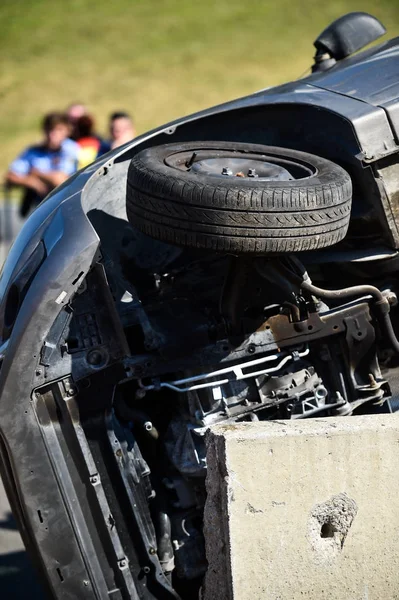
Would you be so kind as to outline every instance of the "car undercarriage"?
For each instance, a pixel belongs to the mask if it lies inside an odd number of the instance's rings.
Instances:
[[[399,400],[398,284],[399,234],[397,218],[399,134],[395,120],[399,42],[395,40],[339,62],[301,81],[265,91],[177,122],[145,135],[88,167],[50,195],[31,216],[11,250],[0,279],[1,358],[0,447],[3,479],[27,547],[54,598],[198,598],[207,566],[203,530],[203,515],[206,498],[206,435],[213,424],[235,427],[237,423],[396,412]],[[368,87],[360,100],[343,88],[351,77],[362,79],[362,64],[377,72],[385,60],[385,82],[378,94]]]

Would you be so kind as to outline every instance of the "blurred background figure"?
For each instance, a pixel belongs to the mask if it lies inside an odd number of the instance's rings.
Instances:
[[[77,128],[77,121],[82,117],[87,114],[87,109],[85,105],[81,103],[76,102],[70,104],[67,108],[66,113],[70,126],[70,139],[76,140],[78,136]]]
[[[106,142],[99,136],[95,132],[95,122],[93,116],[86,114],[78,118],[75,124],[75,139],[79,147],[78,166],[79,169],[84,167],[93,162],[97,158],[110,150],[110,144]]]
[[[120,146],[134,138],[136,134],[131,116],[126,112],[121,111],[112,113],[110,117],[110,122],[109,126],[111,138],[111,147],[112,149]]]
[[[68,118],[64,113],[54,112],[46,115],[43,120],[42,129],[44,136],[42,143],[28,147],[10,164],[5,180],[5,184],[22,187],[24,191],[20,208],[20,214],[24,217],[53,189],[67,179],[70,175],[76,171],[78,158],[78,146],[75,142],[68,138],[70,131]]]

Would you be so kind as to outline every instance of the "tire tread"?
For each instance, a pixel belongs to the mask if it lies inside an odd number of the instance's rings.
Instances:
[[[184,171],[180,172],[175,169],[156,168],[162,146],[145,150],[133,157],[129,166],[127,184],[127,213],[130,223],[151,237],[176,245],[207,249],[220,252],[250,253],[255,254],[293,252],[323,248],[337,243],[345,236],[350,217],[352,186],[350,177],[342,168],[327,160],[305,155],[308,160],[315,159],[325,166],[323,176],[289,182],[285,185],[272,185],[276,182],[267,182],[262,188],[239,185],[236,181],[214,183],[214,178],[203,176],[201,182],[191,180]],[[291,152],[294,158],[297,154],[303,157],[305,153]],[[263,153],[271,150],[266,147],[261,147]],[[171,146],[164,146],[166,153]]]

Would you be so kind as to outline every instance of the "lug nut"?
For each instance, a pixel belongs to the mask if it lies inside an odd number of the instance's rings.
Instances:
[[[248,171],[248,172],[247,176],[253,178],[258,177],[257,173],[256,172],[255,168],[250,168]]]
[[[223,167],[222,170],[222,175],[231,176],[234,174],[232,173],[231,169],[227,168],[228,167]]]

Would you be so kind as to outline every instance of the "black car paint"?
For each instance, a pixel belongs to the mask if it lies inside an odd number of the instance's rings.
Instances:
[[[36,556],[49,588],[57,598],[105,598],[139,597],[134,583],[129,577],[124,555],[111,559],[108,543],[98,531],[101,515],[91,517],[92,493],[79,477],[79,466],[74,460],[76,453],[68,444],[77,442],[63,431],[75,421],[48,412],[36,390],[43,390],[49,381],[47,369],[41,363],[41,352],[53,325],[95,263],[101,250],[107,275],[116,290],[123,275],[119,270],[120,244],[127,227],[124,200],[127,167],[131,156],[142,148],[171,141],[202,139],[243,141],[292,147],[322,155],[342,164],[351,174],[355,184],[355,213],[373,212],[381,225],[380,234],[385,246],[394,249],[399,246],[397,233],[387,221],[377,199],[382,188],[375,171],[380,164],[382,170],[399,150],[399,38],[336,64],[331,71],[249,96],[171,123],[139,138],[111,153],[76,175],[47,198],[29,218],[14,244],[3,268],[0,280],[0,324],[3,323],[8,291],[39,243],[45,244],[46,256],[26,290],[13,325],[0,349],[3,358],[0,375],[0,413],[2,473],[12,505],[27,544]],[[172,260],[180,251],[147,240],[141,236],[132,250],[143,268],[161,260]],[[73,400],[73,357],[69,357],[55,378],[71,385],[63,392]],[[173,593],[164,588],[163,597],[174,597]],[[121,586],[112,593],[113,581]],[[149,589],[146,598],[157,597]],[[142,250],[152,245],[150,254]]]

